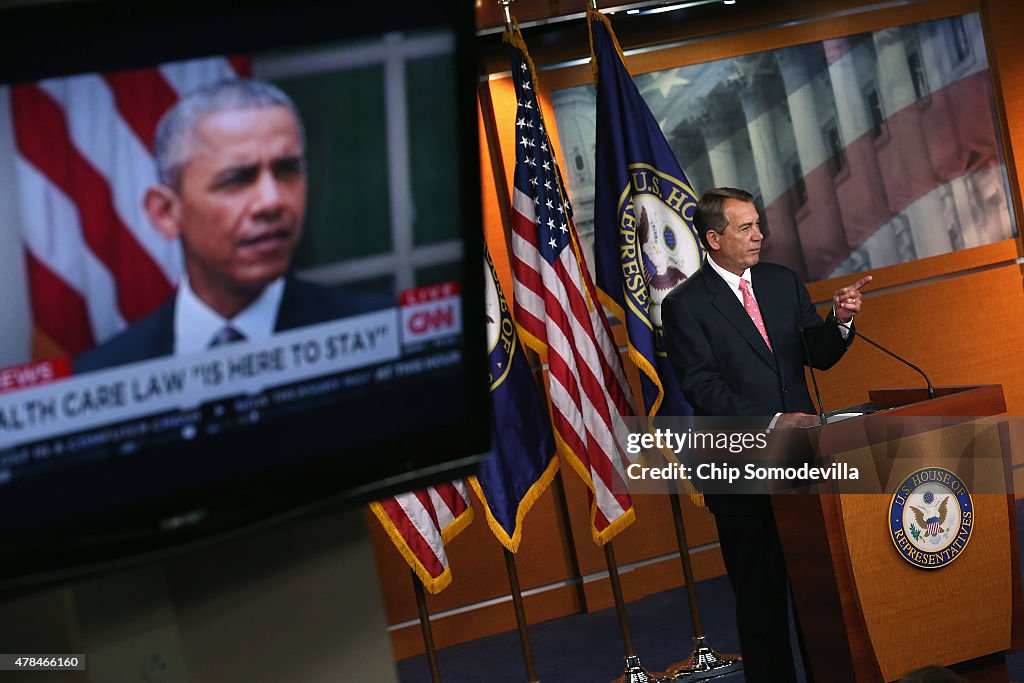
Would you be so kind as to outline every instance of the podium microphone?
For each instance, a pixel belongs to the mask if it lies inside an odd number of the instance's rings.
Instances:
[[[930,380],[921,368],[903,358],[857,331],[850,326],[849,330],[851,334],[861,338],[866,342],[880,350],[919,373],[924,379],[927,385],[927,391],[930,400],[934,400],[936,396],[934,388]],[[841,323],[836,320],[837,325]]]
[[[797,329],[803,348],[805,356],[805,361],[810,369],[810,373],[819,411],[819,421],[822,426],[826,425],[827,419],[824,410],[821,396],[816,379],[813,363],[812,365],[809,351],[804,334],[804,328],[798,325]]]

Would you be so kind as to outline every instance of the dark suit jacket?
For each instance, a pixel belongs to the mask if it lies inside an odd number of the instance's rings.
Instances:
[[[76,374],[174,354],[174,328],[175,296],[171,296],[156,311],[100,345],[75,357],[72,365]],[[342,291],[287,276],[278,312],[274,330],[278,332],[386,308],[394,303],[387,297]]]
[[[813,366],[821,370],[828,369],[841,358],[849,344],[839,333],[833,313],[823,322],[817,313],[806,289],[791,270],[777,264],[759,263],[751,268],[751,281],[774,353],[770,351],[736,296],[721,277],[707,264],[667,295],[662,306],[665,341],[667,352],[684,395],[698,416],[762,416],[766,427],[776,413],[795,412],[816,413],[804,377],[805,354],[797,329],[802,326]],[[744,496],[721,495],[707,497],[712,512],[741,512],[751,508],[767,506],[767,499],[751,500]]]

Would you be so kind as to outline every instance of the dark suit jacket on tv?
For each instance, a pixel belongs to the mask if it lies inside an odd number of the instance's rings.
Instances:
[[[764,416],[766,425],[776,413],[794,412],[815,413],[804,376],[804,352],[797,329],[802,326],[814,368],[827,370],[841,358],[849,345],[839,332],[832,312],[824,323],[814,308],[807,290],[788,267],[762,262],[751,268],[752,285],[774,352],[770,351],[738,299],[721,276],[706,264],[667,295],[662,306],[665,342],[679,385],[697,416]],[[743,513],[768,504],[765,496],[708,495],[707,503],[714,513]]]
[[[174,354],[174,332],[175,296],[171,296],[156,311],[100,345],[75,357],[73,367],[76,374]],[[385,296],[341,291],[287,276],[275,324],[275,332],[283,331],[386,308],[393,303]]]

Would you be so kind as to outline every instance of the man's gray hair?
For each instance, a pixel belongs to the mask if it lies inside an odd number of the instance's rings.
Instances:
[[[705,250],[710,250],[710,245],[707,239],[707,231],[712,230],[720,235],[725,232],[728,222],[724,210],[725,200],[730,199],[753,203],[753,196],[745,190],[727,187],[720,187],[706,191],[698,202],[693,213],[693,225]]]
[[[221,111],[278,106],[286,107],[293,116],[301,144],[305,149],[305,137],[301,119],[294,103],[289,96],[272,84],[263,81],[248,79],[226,79],[203,85],[188,92],[163,116],[156,127],[154,144],[157,176],[159,182],[176,190],[180,188],[182,169],[190,154],[191,137],[197,124],[203,116]]]

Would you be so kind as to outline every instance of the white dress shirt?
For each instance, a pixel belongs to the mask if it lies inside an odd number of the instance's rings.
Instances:
[[[256,300],[232,319],[223,318],[200,299],[191,288],[187,277],[184,273],[176,294],[174,323],[174,354],[192,353],[206,350],[215,336],[226,326],[230,325],[248,339],[262,339],[272,335],[284,289],[284,277],[278,278],[267,286]]]
[[[756,294],[752,284],[749,268],[745,269],[742,274],[738,276],[731,272],[726,270],[717,264],[712,258],[708,257],[706,260],[707,264],[719,275],[723,278],[733,293],[738,299],[741,305],[743,305],[743,295],[739,287],[741,279],[746,281],[756,301]]]

